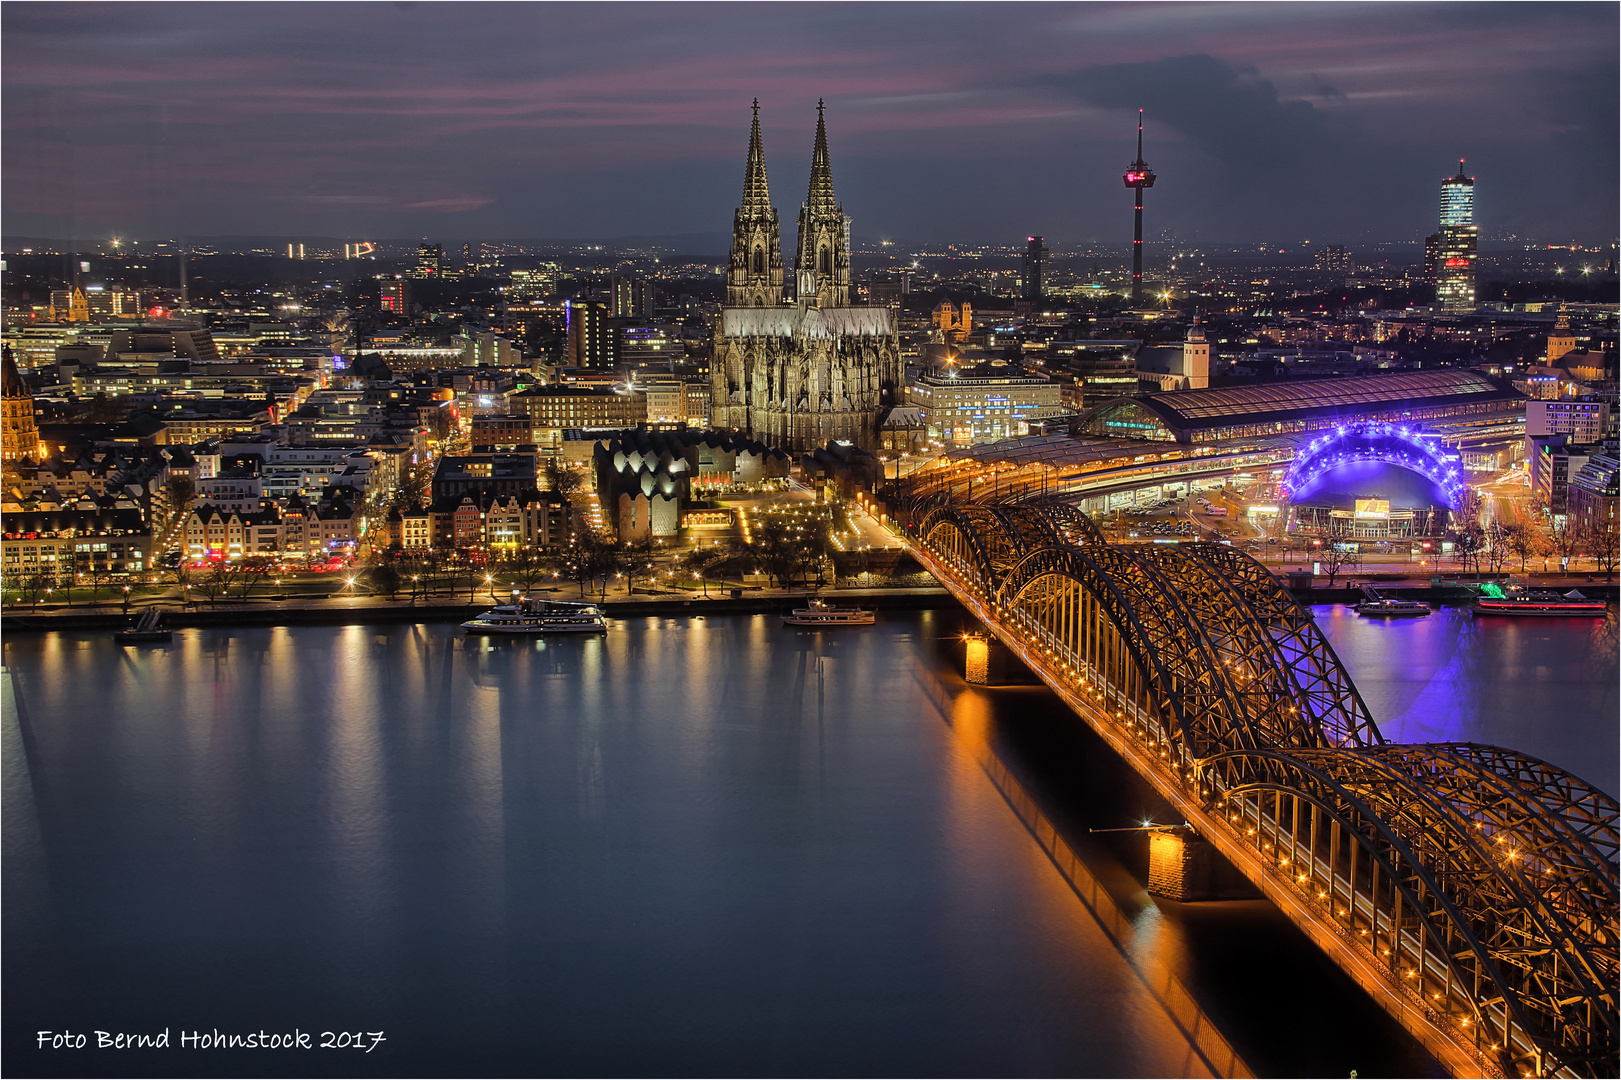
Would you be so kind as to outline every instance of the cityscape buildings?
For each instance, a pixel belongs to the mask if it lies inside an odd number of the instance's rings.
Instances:
[[[9,1074],[107,1071],[127,1056],[47,1050],[43,1027],[286,1020],[388,1028],[368,1071],[468,1075],[802,1071],[943,1074],[1612,1076],[1616,1071],[1614,610],[1618,485],[1614,211],[1512,204],[1504,169],[1477,230],[1471,176],[1449,177],[1430,241],[1432,179],[1410,150],[1442,136],[1504,161],[1475,98],[1484,68],[1524,97],[1498,116],[1527,162],[1561,146],[1573,204],[1615,147],[1600,107],[1555,116],[1554,102],[1612,83],[1570,32],[1470,53],[1460,41],[1521,12],[1386,27],[1361,54],[1322,31],[1282,68],[1291,10],[1201,14],[1193,56],[1179,11],[1133,44],[1138,9],[996,8],[979,34],[952,34],[968,11],[871,8],[635,11],[537,6],[321,8],[311,26],[239,4],[229,36],[205,34],[210,5],[83,17],[7,6],[7,201],[0,336],[0,572],[8,758],[5,896]],[[862,203],[858,229],[835,193],[823,102],[790,251],[767,182],[758,98],[731,233],[713,177],[714,101],[764,63],[771,91],[809,105],[818,79],[840,89],[841,191]],[[1131,170],[1136,232],[1126,246],[1106,152],[1126,103],[1146,99],[1175,131],[1176,184],[1144,234],[1144,114]],[[596,609],[588,637],[486,638],[488,606],[519,612]],[[136,42],[185,43],[160,80]],[[226,122],[243,99],[282,126]],[[1443,36],[1448,91],[1425,105]],[[365,34],[335,42],[328,29],[361,16]],[[1537,16],[1568,29],[1586,6]],[[236,206],[208,223],[216,188]]]

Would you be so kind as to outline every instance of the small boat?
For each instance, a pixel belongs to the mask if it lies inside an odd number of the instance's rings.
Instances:
[[[1372,617],[1422,617],[1431,614],[1431,607],[1423,602],[1397,599],[1384,596],[1372,587],[1364,586],[1361,590],[1365,599],[1354,605],[1354,609],[1361,615]]]
[[[1375,600],[1365,600],[1356,604],[1354,609],[1361,615],[1373,617],[1403,617],[1426,616],[1432,613],[1432,609],[1427,603],[1416,601],[1382,598]]]
[[[115,632],[114,641],[119,644],[160,643],[171,641],[172,631],[166,628],[160,628],[161,610],[155,607],[149,607],[142,613],[134,627]]]
[[[606,631],[607,625],[602,610],[594,604],[567,602],[536,598],[515,598],[512,604],[499,605],[460,625],[470,634],[507,634],[530,635],[568,633],[593,633]]]
[[[781,616],[785,625],[821,627],[850,626],[869,626],[875,624],[875,612],[863,609],[836,607],[819,598],[811,600],[809,607],[794,609],[791,614]]]
[[[1527,616],[1603,617],[1608,609],[1605,600],[1588,598],[1576,589],[1562,595],[1554,589],[1517,589],[1506,592],[1494,584],[1488,583],[1481,587],[1481,595],[1472,608],[1474,616],[1512,615]]]

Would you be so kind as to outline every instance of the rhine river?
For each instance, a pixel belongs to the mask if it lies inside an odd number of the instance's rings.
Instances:
[[[11,1075],[1198,1075],[1181,1034],[1037,846],[981,767],[988,749],[1056,824],[1133,920],[1137,944],[1171,966],[1246,1061],[1261,1075],[1437,1075],[1436,1065],[1263,900],[1181,905],[1147,898],[1142,834],[1089,834],[1155,813],[1156,797],[1042,688],[967,689],[953,642],[966,617],[946,610],[881,616],[878,626],[820,633],[786,628],[766,616],[622,619],[601,639],[482,641],[447,624],[180,631],[168,647],[116,647],[105,634],[6,635],[4,654],[4,1071]],[[1613,794],[1618,789],[1616,621],[1475,621],[1453,608],[1418,622],[1373,623],[1331,606],[1316,613],[1391,739],[1495,741],[1559,763]],[[182,1033],[312,1032],[309,1049],[182,1049]],[[96,1049],[95,1030],[169,1035],[170,1049]],[[37,1049],[39,1031],[88,1033],[84,1049]],[[360,1032],[369,1050],[319,1048],[326,1032]]]

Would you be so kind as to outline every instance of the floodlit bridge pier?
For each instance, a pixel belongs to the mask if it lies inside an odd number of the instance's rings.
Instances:
[[[1559,769],[1510,750],[1475,744],[1388,744],[1308,611],[1259,562],[1223,544],[1108,544],[1085,514],[1055,499],[965,505],[916,488],[898,516],[916,558],[1153,785],[1170,804],[1457,1076],[1614,1076],[1618,1069],[1618,809],[1615,800]]]

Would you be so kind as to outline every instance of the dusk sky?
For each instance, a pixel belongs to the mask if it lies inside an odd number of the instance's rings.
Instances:
[[[825,98],[834,180],[858,239],[1016,243],[1038,231],[1055,247],[1130,237],[1131,198],[1119,176],[1134,154],[1136,108],[1147,108],[1147,159],[1161,178],[1147,196],[1147,233],[1170,229],[1184,238],[1362,243],[1419,238],[1436,227],[1439,181],[1467,157],[1482,235],[1605,242],[1617,235],[1618,11],[1616,4],[728,4],[5,4],[3,28],[3,232],[89,241],[112,236],[256,234],[358,238],[603,238],[727,233],[741,193],[751,99],[759,96],[771,190],[789,243],[806,186],[818,97]]]

